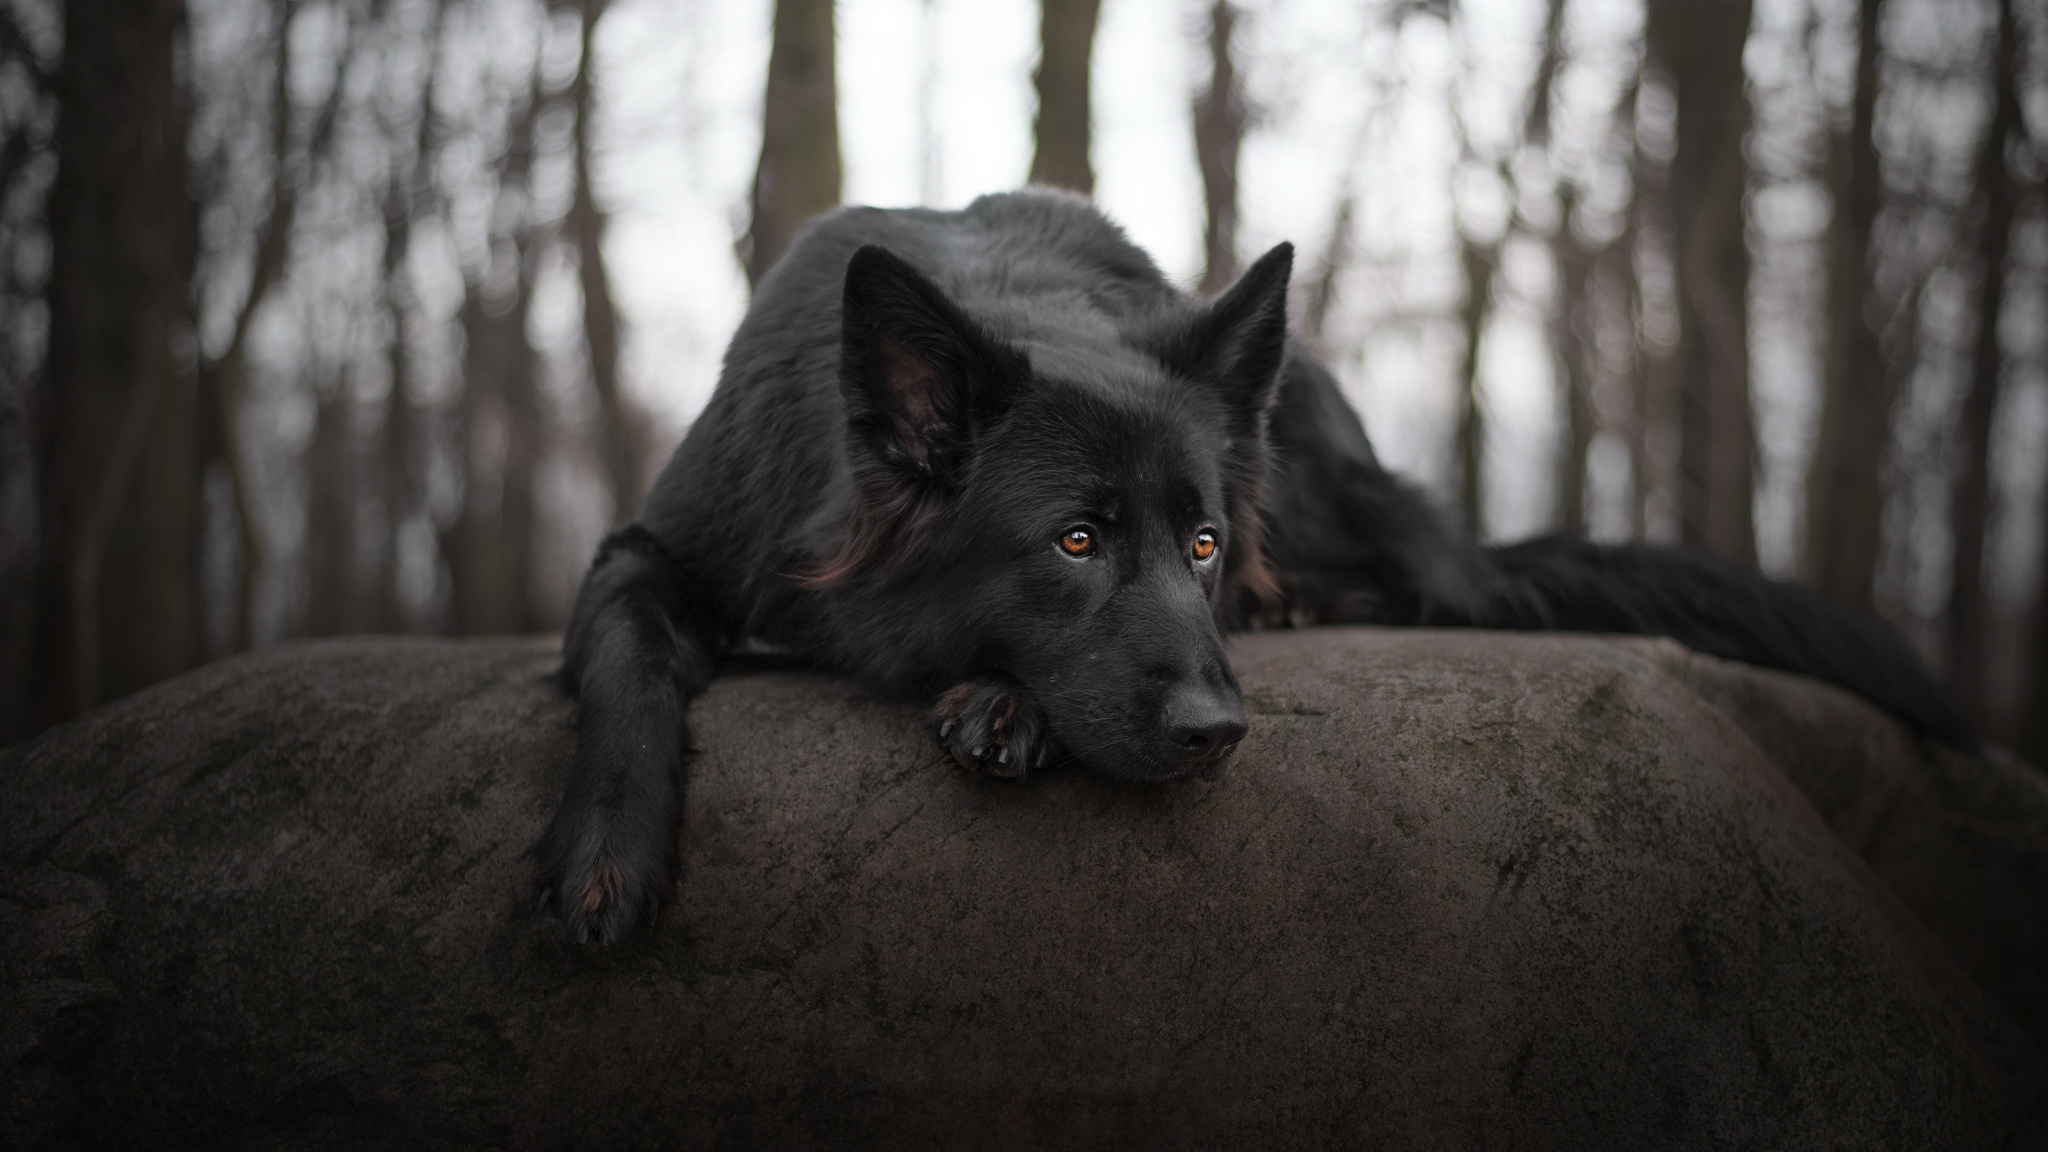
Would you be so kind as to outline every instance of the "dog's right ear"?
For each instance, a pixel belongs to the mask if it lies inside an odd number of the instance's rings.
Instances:
[[[853,485],[844,523],[818,565],[793,577],[801,587],[822,588],[870,573],[907,567],[937,525],[950,493],[960,481],[976,432],[1001,416],[1017,383],[1029,377],[1026,356],[996,339],[904,260],[872,244],[854,253],[844,279],[840,376]]]
[[[950,486],[956,479],[976,429],[1001,414],[1012,384],[1028,372],[1023,356],[995,339],[908,263],[879,245],[859,248],[848,265],[843,294],[841,376],[851,447],[869,466],[880,464],[913,484]]]

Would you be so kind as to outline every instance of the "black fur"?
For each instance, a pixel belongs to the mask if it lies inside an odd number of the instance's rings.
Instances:
[[[1923,730],[1962,743],[1971,739],[1916,658],[1887,627],[1754,572],[1687,551],[1549,538],[1498,550],[1475,547],[1381,466],[1330,374],[1284,332],[1291,249],[1275,248],[1213,303],[1189,299],[1085,201],[1030,191],[981,199],[962,212],[844,210],[812,224],[762,284],[730,347],[719,388],[656,484],[636,524],[608,538],[580,592],[567,636],[561,683],[580,699],[576,750],[562,804],[534,851],[541,888],[574,939],[612,942],[652,915],[675,880],[688,700],[708,683],[718,653],[743,640],[783,647],[817,664],[937,699],[928,730],[962,765],[1013,777],[1065,757],[1113,775],[1149,780],[1218,767],[1246,729],[1220,629],[1252,619],[1564,629],[1670,635],[1701,651],[1824,677],[1859,692]]]

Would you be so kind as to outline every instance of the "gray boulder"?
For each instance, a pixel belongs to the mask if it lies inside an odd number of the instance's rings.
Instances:
[[[520,854],[543,827],[571,747],[570,708],[543,680],[555,657],[545,642],[368,639],[288,646],[211,665],[0,755],[0,1142],[12,1147],[487,1148],[785,1147],[1993,1148],[2048,1146],[2048,776],[2010,757],[1930,747],[1861,702],[1823,685],[1696,656],[1665,642],[1548,635],[1335,629],[1250,635],[1234,642],[1253,731],[1223,777],[1139,787],[1068,770],[1013,783],[964,776],[924,740],[914,707],[813,672],[739,663],[697,703],[681,897],[649,934],[611,950],[568,945],[535,909]]]

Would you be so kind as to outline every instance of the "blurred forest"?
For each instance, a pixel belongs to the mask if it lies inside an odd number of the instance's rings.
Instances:
[[[652,417],[628,371],[611,207],[594,173],[602,0],[0,0],[0,745],[208,659],[282,638],[370,631],[467,634],[558,629],[596,539],[631,511],[678,432]],[[1541,358],[1548,432],[1537,477],[1550,528],[1685,543],[1756,563],[1762,524],[1786,526],[1777,570],[1905,629],[1988,731],[2048,760],[2048,53],[2048,0],[1526,0],[1526,68],[1500,71],[1466,50],[1509,0],[1356,0],[1358,122],[1319,146],[1343,165],[1298,267],[1297,324],[1367,397],[1390,339],[1442,346],[1425,376],[1449,415],[1434,490],[1479,533],[1499,534],[1486,494],[1510,475],[1501,427],[1520,411],[1487,396],[1488,357]],[[1201,292],[1226,285],[1261,228],[1243,209],[1248,160],[1290,102],[1286,62],[1260,51],[1260,30],[1317,18],[1298,0],[1040,0],[1028,165],[1007,178],[1096,193],[1105,68],[1097,28],[1120,4],[1178,5],[1193,62],[1177,132],[1199,176]],[[842,200],[842,20],[858,0],[773,0],[751,192],[732,206],[731,261],[757,281],[805,219]],[[1421,123],[1437,143],[1432,177],[1388,161],[1396,124]],[[1418,211],[1441,211],[1447,242],[1425,261],[1407,247]],[[1427,45],[1448,46],[1447,82],[1420,84],[1409,64]],[[920,186],[936,202],[929,123]],[[1791,380],[1781,404],[1762,380]]]

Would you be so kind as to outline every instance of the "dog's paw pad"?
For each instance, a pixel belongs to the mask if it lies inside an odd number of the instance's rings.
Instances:
[[[942,695],[926,724],[937,742],[961,767],[1000,778],[1018,778],[1043,764],[1048,750],[1038,712],[1015,682],[993,677],[978,677],[955,686]]]

